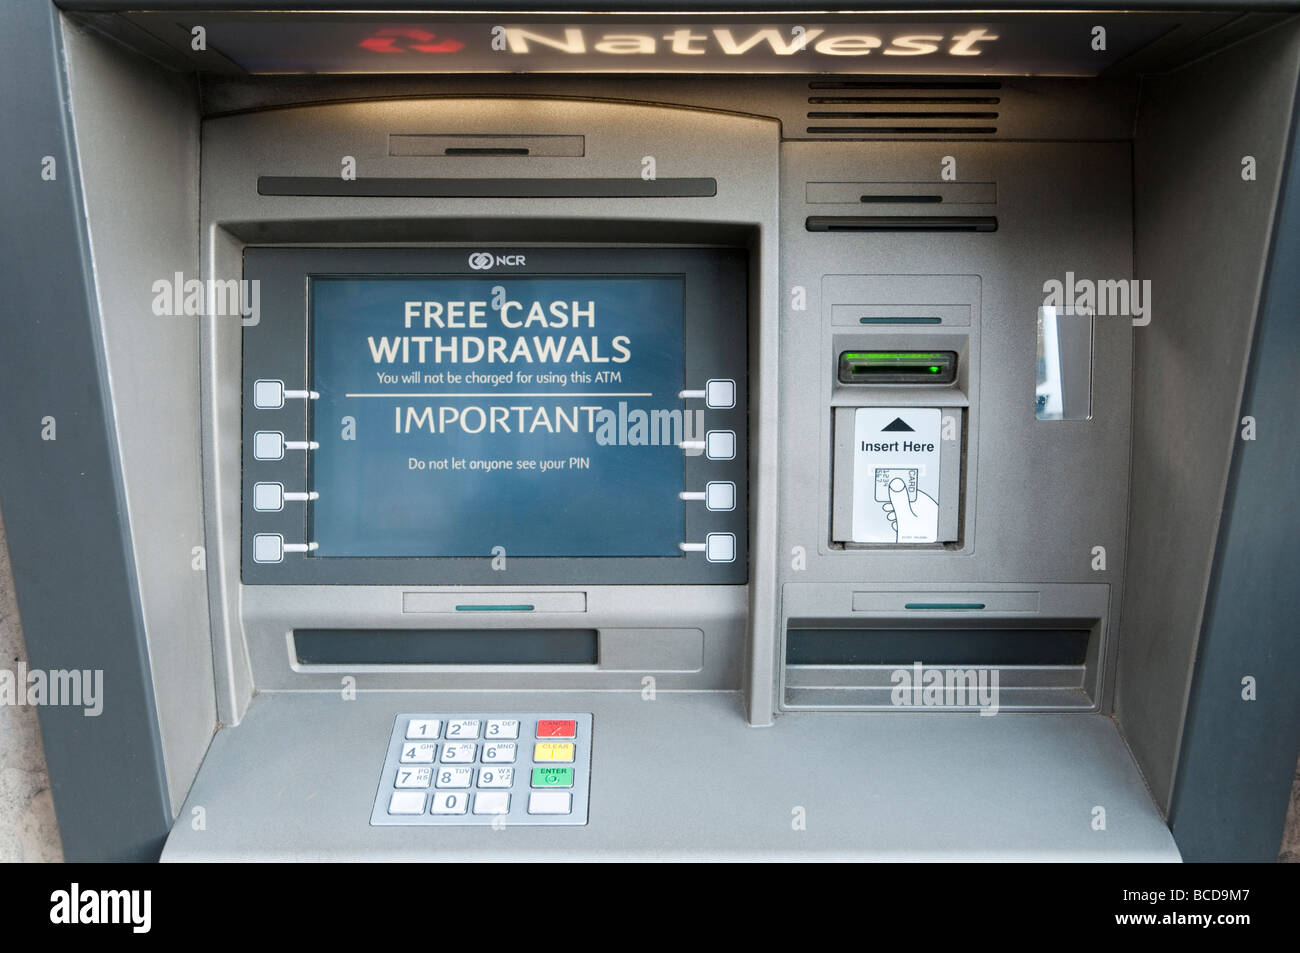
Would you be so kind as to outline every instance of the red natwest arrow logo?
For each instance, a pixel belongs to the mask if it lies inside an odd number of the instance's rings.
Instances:
[[[381,28],[359,43],[360,47],[379,53],[401,53],[412,51],[427,53],[452,53],[464,48],[464,43],[454,39],[446,39],[436,42],[436,35],[418,28],[407,27]]]

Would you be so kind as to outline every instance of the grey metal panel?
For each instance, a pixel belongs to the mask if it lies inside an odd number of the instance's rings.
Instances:
[[[102,670],[105,699],[101,716],[85,717],[79,707],[42,707],[39,714],[66,859],[72,860],[142,860],[156,857],[172,819],[134,558],[126,522],[126,504],[84,223],[83,194],[68,108],[63,46],[56,10],[44,0],[22,0],[0,6],[0,158],[15,178],[0,230],[0,300],[6,302],[0,362],[0,492],[30,665],[38,669]],[[41,180],[42,156],[57,162],[57,179]],[[43,417],[56,420],[57,440],[42,440]]]
[[[707,632],[702,671],[684,673],[668,651],[659,687],[731,688],[743,677],[735,666],[744,658],[746,623],[759,647],[750,655],[752,719],[770,721],[773,704],[776,443],[777,131],[776,123],[702,111],[565,100],[517,99],[374,102],[229,117],[205,123],[203,205],[205,272],[214,279],[240,276],[240,241],[367,242],[482,240],[484,225],[536,240],[596,240],[713,244],[727,230],[750,251],[750,586],[745,588],[706,587],[591,587],[579,626],[596,628],[679,628],[684,617]],[[270,592],[238,586],[240,445],[238,321],[208,321],[205,342],[206,440],[210,570],[218,573],[223,593],[216,602],[217,659],[233,675],[222,695],[222,718],[236,719],[254,687],[246,674],[255,671],[258,687],[337,688],[339,677],[293,671],[286,647],[287,631],[296,625],[378,624],[390,614],[400,627],[400,588],[382,586],[361,595],[356,587],[272,587]],[[513,199],[403,200],[260,197],[254,189],[259,173],[329,173],[341,155],[356,155],[360,174],[470,172],[457,157],[390,157],[387,144],[390,131],[427,128],[436,121],[439,131],[479,135],[503,128],[546,134],[584,134],[585,156],[529,159],[531,175],[638,175],[642,155],[656,156],[659,174],[714,175],[725,169],[717,199],[531,200],[526,219]],[[363,673],[361,687],[470,689],[502,684],[499,673],[443,672]],[[638,674],[605,672],[585,670],[581,684],[640,691]],[[504,687],[564,688],[565,677],[516,671]],[[488,157],[474,163],[474,175],[497,175],[512,172],[512,157]]]
[[[1151,281],[1155,307],[1150,325],[1135,330],[1133,462],[1129,537],[1118,666],[1117,711],[1122,729],[1160,804],[1168,808],[1186,711],[1185,707],[1230,458],[1238,431],[1237,412],[1265,263],[1269,231],[1282,169],[1300,56],[1300,31],[1294,21],[1179,72],[1146,80],[1135,139],[1135,275]],[[1242,156],[1257,157],[1258,181],[1242,181]]]
[[[763,731],[749,729],[738,693],[662,693],[652,702],[633,694],[558,692],[545,696],[548,708],[593,713],[593,753],[588,824],[572,828],[371,828],[370,811],[395,714],[404,711],[527,711],[538,704],[535,693],[363,693],[350,702],[335,694],[267,693],[257,696],[239,729],[220,732],[165,850],[164,860],[435,860],[439,861],[788,859],[793,860],[1178,860],[1177,850],[1111,720],[1091,714],[835,713],[788,714]],[[185,819],[199,805],[206,810],[207,829],[196,833]],[[1106,830],[1092,829],[1095,807],[1105,807]],[[800,808],[807,828],[797,829]]]
[[[551,157],[562,156],[579,157],[585,154],[585,137],[578,135],[531,136],[503,134],[483,136],[412,134],[391,134],[389,138],[389,154],[413,156],[454,155],[464,158],[476,158],[488,155],[507,153],[520,157]]]
[[[1118,144],[1042,143],[785,143],[783,169],[789,187],[783,197],[783,283],[808,288],[807,311],[787,311],[783,325],[783,424],[792,442],[782,455],[784,548],[803,544],[809,551],[808,569],[786,573],[789,582],[870,579],[880,582],[1022,580],[1098,582],[1115,578],[1123,544],[1127,469],[1132,326],[1126,317],[1099,319],[1093,421],[1046,422],[1034,419],[1035,324],[1045,281],[1073,272],[1082,277],[1127,278],[1132,274],[1128,148]],[[935,274],[978,277],[978,299],[972,303],[972,326],[980,348],[969,373],[965,517],[966,553],[834,552],[827,547],[831,455],[830,415],[823,413],[833,394],[832,305],[823,275],[910,276],[920,284]],[[890,178],[939,181],[940,158],[951,153],[958,159],[959,179],[998,182],[998,233],[934,235],[813,234],[803,232],[803,182],[840,178],[862,167],[888,171]],[[893,340],[900,348],[926,328],[871,326],[860,331],[883,347]],[[1090,571],[1091,546],[1107,545],[1108,571]],[[899,393],[900,407],[921,402],[909,393]],[[890,305],[899,301],[859,299],[853,303]],[[1058,223],[1068,220],[1072,227],[1063,235]],[[889,287],[875,294],[897,296]]]
[[[210,116],[301,103],[379,98],[493,96],[574,96],[575,81],[543,75],[516,74],[508,77],[461,75],[438,76],[435,86],[428,77],[330,75],[303,77],[283,75],[272,77],[202,76],[203,104]],[[1063,139],[1097,141],[1131,139],[1137,81],[1005,77],[997,81],[998,115],[996,139]],[[625,77],[608,75],[581,91],[584,98],[628,102],[650,102],[769,117],[780,121],[784,139],[808,139],[810,76],[755,76],[735,77],[658,75]],[[860,171],[849,180],[864,178]],[[908,89],[896,93],[907,97]]]
[[[1296,521],[1280,515],[1294,511],[1300,495],[1300,377],[1296,372],[1300,333],[1294,305],[1300,298],[1300,153],[1296,149],[1294,117],[1284,192],[1278,211],[1262,311],[1259,317],[1240,416],[1254,416],[1260,429],[1255,440],[1236,443],[1199,648],[1170,816],[1174,835],[1187,860],[1272,862],[1277,856],[1287,812],[1300,737],[1300,641],[1296,636],[1300,608],[1300,550],[1295,541]],[[1257,700],[1243,701],[1243,680],[1248,675],[1257,681]]]
[[[587,590],[587,608],[581,612],[518,613],[503,620],[500,615],[479,613],[439,619],[403,612],[399,586],[249,586],[240,588],[249,651],[260,691],[311,690],[337,692],[342,675],[353,676],[358,690],[601,690],[642,691],[642,677],[653,674],[658,690],[733,690],[741,683],[746,640],[747,588],[736,586],[593,586]],[[597,629],[600,642],[599,664],[560,666],[488,665],[396,665],[304,666],[296,660],[291,635],[295,628],[466,628],[472,625],[484,627]],[[522,586],[515,591],[524,598],[548,590]]]
[[[913,590],[884,589],[853,592],[851,609],[855,612],[900,612],[912,604],[947,604],[978,605],[980,609],[992,612],[1037,612],[1041,605],[1041,593],[1036,590],[982,591],[932,592]]]
[[[450,613],[460,611],[467,604],[472,603],[475,611],[488,611],[499,606],[506,611],[525,603],[529,612],[586,612],[586,592],[536,592],[532,593],[471,590],[443,592],[410,591],[402,593],[402,612],[407,613]]]
[[[194,83],[130,56],[100,37],[72,27],[65,34],[70,95],[85,196],[85,214],[95,272],[95,288],[139,588],[173,809],[178,809],[217,725],[204,563],[194,550],[204,544],[199,454],[177,449],[198,447],[199,423],[198,319],[153,313],[154,281],[198,277],[198,120]]]
[[[1126,524],[1133,327],[1128,317],[1098,318],[1092,420],[1038,421],[1034,411],[1037,312],[1048,279],[1064,280],[1067,271],[1096,280],[1132,277],[1130,158],[1128,146],[1115,143],[783,143],[783,285],[807,288],[807,311],[786,310],[782,328],[782,409],[781,552],[804,548],[806,563],[782,559],[782,583],[837,583],[848,593],[865,580],[890,585],[921,580],[961,590],[974,583],[1109,583],[1111,607],[1119,606]],[[967,397],[964,468],[961,547],[908,550],[834,549],[830,543],[832,439],[827,403],[839,402],[834,383],[835,304],[969,304],[973,361],[965,361],[969,385],[947,390]],[[958,181],[996,182],[998,233],[902,235],[807,233],[804,182],[847,180],[870,168],[872,180],[940,181],[940,161],[947,154],[957,159]],[[838,299],[824,275],[907,276],[920,287],[900,302],[894,289],[877,280],[871,298]],[[861,329],[882,347],[906,347],[910,335],[929,333],[926,327],[872,325]],[[1097,702],[1108,711],[1115,639],[1107,639]],[[919,290],[936,275],[950,275],[946,297],[926,301]],[[1106,569],[1092,570],[1092,548],[1099,545],[1107,549]],[[974,287],[971,297],[954,297],[956,275]],[[898,406],[921,404],[921,398],[903,393]]]
[[[865,205],[873,211],[879,211],[872,207],[884,204],[900,205],[921,204],[996,204],[996,183],[955,183],[949,182],[929,183],[885,182],[859,182],[809,182],[806,186],[806,201],[810,204],[838,204],[860,209]]]
[[[203,503],[208,565],[209,601],[218,717],[223,724],[237,724],[254,692],[253,674],[247,643],[240,628],[240,536],[242,467],[238,466],[241,436],[239,426],[229,426],[242,413],[242,385],[240,369],[241,334],[239,324],[227,318],[209,317],[202,319],[200,345],[202,424],[200,455],[203,460]],[[220,227],[202,226],[202,271],[204,278],[238,276],[242,270],[242,245]],[[221,456],[235,464],[219,467],[213,462]],[[217,422],[227,423],[223,430]]]

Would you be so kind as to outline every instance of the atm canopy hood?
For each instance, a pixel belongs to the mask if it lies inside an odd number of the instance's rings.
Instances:
[[[108,12],[114,4],[73,1],[66,6],[120,39],[176,67],[207,72],[266,74],[426,74],[497,73],[975,75],[1000,76],[1115,76],[1171,69],[1225,43],[1237,31],[1254,31],[1270,18],[1266,13],[1246,16],[1215,10],[1161,10],[1012,10],[1018,4],[1003,4],[998,12],[947,10],[939,3],[925,9],[801,13],[778,9],[780,4],[745,4],[739,13],[729,4],[693,4],[690,12],[657,10],[650,4],[617,4],[601,12],[547,13],[545,4],[504,4],[495,12],[424,12],[418,9],[334,12],[323,4],[299,4],[297,13],[262,11],[254,4],[157,3],[154,9]]]

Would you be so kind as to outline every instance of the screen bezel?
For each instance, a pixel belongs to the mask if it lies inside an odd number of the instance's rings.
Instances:
[[[748,533],[747,470],[748,265],[744,250],[707,246],[457,246],[421,247],[249,247],[244,250],[244,278],[260,282],[260,320],[243,328],[242,579],[245,584],[512,585],[744,584],[747,580]],[[685,487],[702,489],[706,480],[727,480],[736,484],[736,508],[729,512],[711,512],[701,503],[685,503],[686,541],[702,541],[709,532],[728,532],[736,535],[736,561],[715,564],[696,551],[673,557],[515,557],[495,558],[490,552],[478,557],[316,557],[303,553],[286,553],[279,564],[253,561],[252,540],[255,533],[280,533],[287,542],[306,541],[309,524],[307,505],[289,502],[277,514],[252,510],[253,484],[264,480],[284,483],[287,490],[302,490],[309,480],[309,453],[289,451],[282,462],[253,460],[251,435],[258,430],[282,430],[288,440],[308,440],[310,417],[306,400],[289,400],[280,411],[252,407],[253,381],[281,378],[289,389],[303,388],[308,379],[311,323],[309,290],[311,277],[407,277],[421,275],[453,277],[668,276],[682,277],[684,361],[688,389],[701,389],[710,377],[736,380],[736,408],[704,411],[705,429],[730,429],[736,432],[736,457],[728,462],[685,456]],[[522,263],[473,269],[469,258],[484,251],[495,256],[522,256]],[[686,401],[686,410],[704,409],[703,401]]]

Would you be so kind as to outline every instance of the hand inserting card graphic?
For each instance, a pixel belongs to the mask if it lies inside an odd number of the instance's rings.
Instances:
[[[888,480],[888,501],[882,507],[897,535],[897,543],[933,542],[937,540],[939,507],[937,502],[926,493],[915,488],[915,483],[911,486],[897,475]]]
[[[902,479],[906,484],[908,499],[915,501],[918,487],[919,469],[892,467],[881,468],[877,467],[874,472],[874,499],[878,502],[889,502],[889,484],[893,478]]]

